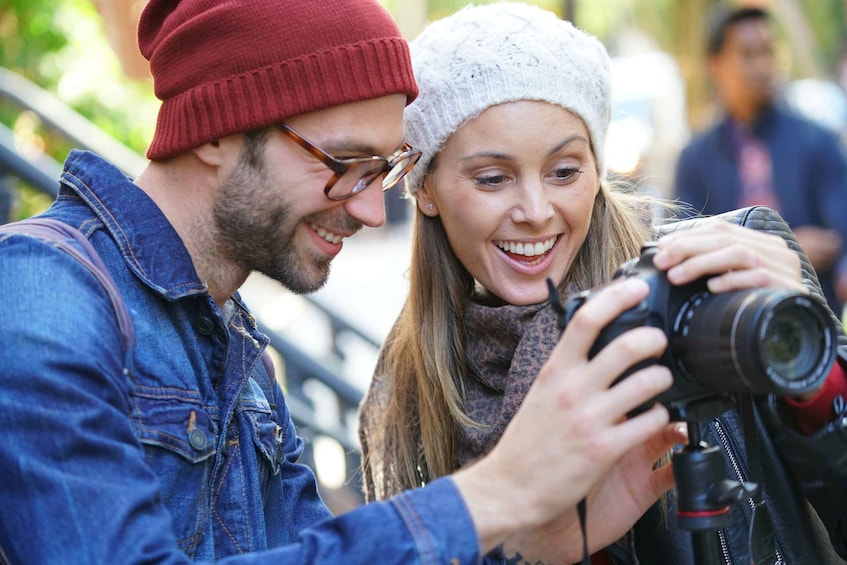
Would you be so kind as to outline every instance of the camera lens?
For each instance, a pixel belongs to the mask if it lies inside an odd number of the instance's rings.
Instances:
[[[680,310],[674,326],[673,354],[681,373],[693,382],[711,391],[787,395],[797,395],[818,388],[827,376],[835,357],[835,328],[829,312],[822,302],[799,292],[773,289],[752,289],[712,295],[707,292],[692,297]]]
[[[776,313],[766,324],[762,348],[763,363],[786,380],[795,381],[811,371],[818,359],[822,357],[822,351],[825,341],[820,323],[804,308],[796,304],[791,304]]]

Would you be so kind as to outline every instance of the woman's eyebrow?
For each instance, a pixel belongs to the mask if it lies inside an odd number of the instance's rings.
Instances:
[[[576,141],[581,141],[587,145],[589,140],[583,135],[579,133],[577,133],[567,137],[554,147],[551,150],[548,154],[548,156],[551,156],[572,143]]]
[[[461,162],[481,157],[490,158],[501,160],[516,160],[515,156],[496,151],[482,151],[465,156],[458,160]],[[557,144],[548,152],[548,156],[552,156],[567,146],[575,142],[582,142],[588,145],[588,139],[583,135],[578,133],[567,137]]]

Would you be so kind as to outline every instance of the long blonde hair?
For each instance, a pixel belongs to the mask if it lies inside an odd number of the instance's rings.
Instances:
[[[380,398],[373,399],[382,409],[363,414],[361,435],[365,457],[363,463],[366,494],[369,500],[386,498],[455,471],[457,467],[457,427],[478,425],[466,414],[464,384],[471,375],[466,359],[464,327],[464,313],[474,290],[474,280],[453,253],[440,219],[425,216],[417,209],[413,229],[409,296],[382,350],[375,378],[384,380]],[[566,288],[585,289],[609,281],[621,263],[639,254],[641,245],[652,237],[651,216],[654,200],[634,191],[611,187],[602,182],[594,203],[587,236],[571,267],[559,285],[560,294]]]

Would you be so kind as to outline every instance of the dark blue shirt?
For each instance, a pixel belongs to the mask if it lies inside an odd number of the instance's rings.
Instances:
[[[841,313],[841,304],[836,300],[834,287],[836,274],[847,272],[847,161],[839,138],[819,125],[775,104],[765,111],[754,124],[752,133],[767,145],[772,166],[771,184],[780,204],[779,213],[793,229],[804,226],[814,226],[837,230],[843,242],[842,254],[833,269],[817,273],[824,293],[833,311]],[[712,215],[739,208],[741,192],[737,154],[731,121],[727,118],[695,137],[682,152],[677,165],[675,185],[676,196],[702,214]]]

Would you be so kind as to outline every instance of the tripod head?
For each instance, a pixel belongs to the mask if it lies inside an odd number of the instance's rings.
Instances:
[[[673,468],[676,479],[679,502],[677,516],[680,527],[689,531],[716,530],[726,527],[730,524],[729,504],[736,503],[756,496],[759,488],[756,483],[743,483],[726,478],[723,456],[719,448],[707,444],[695,436],[692,442],[691,428],[697,425],[689,422],[689,445],[673,455]]]
[[[730,505],[757,496],[759,489],[758,484],[750,482],[744,483],[727,479],[722,451],[701,441],[699,418],[687,420],[689,444],[672,455],[672,463],[677,485],[678,502],[677,519],[680,528],[691,531],[695,560],[698,565],[707,565],[723,563],[716,533],[731,524]],[[695,414],[703,419],[716,415],[734,406],[730,397],[719,396],[699,401],[699,405],[683,407],[681,413],[691,417]]]

